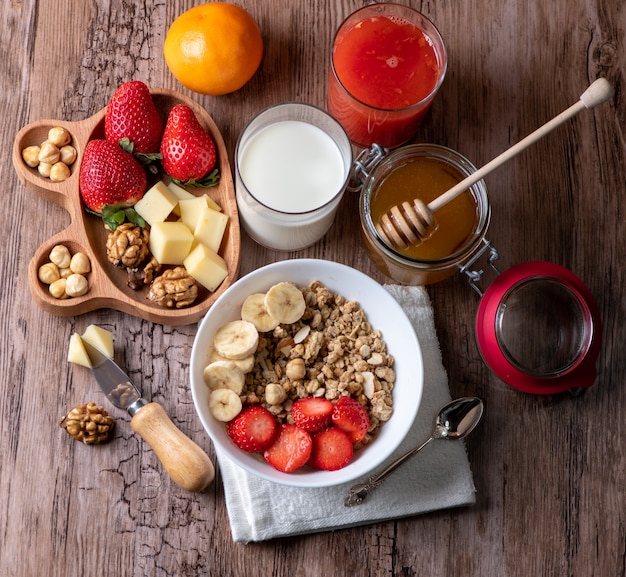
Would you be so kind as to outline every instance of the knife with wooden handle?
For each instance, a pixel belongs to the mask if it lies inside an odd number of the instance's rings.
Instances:
[[[82,341],[92,364],[91,369],[104,394],[112,404],[121,409],[127,410],[131,416],[131,426],[134,432],[143,438],[154,451],[171,478],[182,488],[194,492],[202,491],[211,484],[214,478],[214,467],[207,454],[193,441],[178,429],[158,403],[145,400],[129,377],[114,361],[87,342]]]

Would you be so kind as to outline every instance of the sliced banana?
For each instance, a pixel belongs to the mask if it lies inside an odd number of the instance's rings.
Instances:
[[[281,282],[271,287],[267,292],[265,296],[265,306],[270,316],[277,320],[282,324],[290,324],[296,322],[303,316],[306,306],[305,300],[301,291],[292,282]]]
[[[265,293],[255,293],[248,296],[243,303],[241,311],[241,318],[246,321],[250,322],[255,325],[259,332],[268,332],[273,330],[280,324],[278,320],[274,318],[269,314],[265,305]]]
[[[229,360],[235,364],[240,367],[244,374],[246,374],[252,371],[254,367],[255,363],[255,356],[251,355],[243,359],[228,359],[220,354],[213,348],[210,353],[209,358],[209,362],[224,361]]]
[[[224,357],[231,360],[237,360],[244,359],[254,354],[258,345],[259,335],[257,329],[252,323],[242,320],[236,320],[225,324],[216,331],[213,342],[213,346],[218,353]]]
[[[219,421],[226,422],[230,421],[236,417],[242,410],[242,404],[238,395],[231,389],[224,388],[212,391],[209,397],[208,403],[209,409],[213,417]]]
[[[241,368],[232,361],[225,360],[211,363],[204,368],[203,377],[205,384],[212,390],[227,388],[232,390],[239,396],[243,390],[245,382],[245,376]]]

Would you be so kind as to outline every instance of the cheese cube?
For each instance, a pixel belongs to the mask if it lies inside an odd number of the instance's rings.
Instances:
[[[198,222],[199,216],[202,210],[207,207],[220,213],[221,207],[207,195],[203,195],[198,197],[194,197],[190,199],[181,199],[178,205],[182,221],[189,227],[191,231],[195,230]]]
[[[192,199],[196,197],[194,195],[182,187],[171,181],[168,185],[169,190],[179,199],[177,200]]]
[[[228,216],[221,212],[218,212],[206,206],[201,210],[194,232],[194,237],[204,244],[209,248],[215,252],[219,252],[219,250],[228,221]]]
[[[78,333],[73,333],[70,337],[67,360],[72,363],[80,365],[88,368],[92,368],[92,364],[90,358]]]
[[[228,268],[223,258],[214,251],[207,247],[202,243],[198,243],[185,260],[183,264],[191,276],[211,292],[215,291],[228,275]]]
[[[189,192],[185,189],[173,182],[170,182],[168,185],[169,190],[177,197],[178,201],[182,200],[186,200],[195,198],[195,195]],[[180,207],[177,201],[175,208],[174,206],[173,212],[175,215],[180,216]]]
[[[156,223],[151,227],[149,241],[149,249],[152,254],[160,264],[181,265],[188,255],[194,240],[193,234],[185,224],[181,222],[166,221]]]
[[[158,222],[164,222],[178,203],[178,198],[167,186],[164,182],[159,181],[145,193],[143,197],[136,203],[134,207],[138,214],[148,222],[151,226]]]
[[[109,331],[93,324],[87,327],[81,337],[83,341],[87,342],[97,349],[103,354],[112,359],[114,355],[113,334]]]
[[[180,216],[182,221],[192,232],[195,231],[201,210],[207,207],[205,197],[201,196],[199,197],[194,197],[190,199],[184,199],[179,201]]]

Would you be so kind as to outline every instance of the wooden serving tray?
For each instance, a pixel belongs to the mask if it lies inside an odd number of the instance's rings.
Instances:
[[[115,309],[146,320],[165,325],[186,325],[198,322],[216,300],[237,278],[240,260],[240,228],[231,170],[224,141],[213,119],[200,105],[184,95],[167,89],[154,89],[150,92],[165,124],[168,113],[175,104],[184,103],[194,111],[201,124],[209,131],[215,142],[220,173],[219,185],[208,188],[189,189],[195,195],[209,194],[230,218],[219,253],[228,264],[229,275],[213,294],[201,287],[197,301],[190,307],[179,309],[165,309],[147,299],[148,287],[137,292],[127,287],[127,270],[113,265],[107,260],[105,247],[107,232],[101,219],[85,211],[79,193],[79,169],[84,150],[89,140],[104,137],[105,108],[86,120],[75,122],[56,120],[40,120],[24,126],[15,138],[12,156],[14,168],[26,189],[65,208],[69,213],[71,221],[69,226],[43,243],[30,260],[28,275],[30,289],[35,302],[47,312],[63,316],[73,316],[104,308]],[[48,286],[39,281],[38,268],[47,261],[51,249],[58,244],[66,245],[71,253],[84,252],[91,260],[92,271],[88,275],[90,289],[84,296],[58,300],[49,294]],[[56,183],[39,175],[38,170],[26,166],[20,153],[25,146],[41,144],[47,137],[49,129],[55,126],[65,127],[72,135],[72,144],[78,152],[77,161],[70,167],[71,175],[65,182]],[[167,179],[162,175],[149,178],[149,187],[159,178]]]

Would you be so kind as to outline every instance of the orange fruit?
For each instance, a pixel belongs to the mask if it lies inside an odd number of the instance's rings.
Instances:
[[[182,85],[198,93],[210,95],[221,95],[236,91],[250,80],[260,65],[263,53],[263,42],[259,28],[253,17],[244,9],[226,2],[211,2],[193,7],[176,18],[168,30],[163,47],[165,60],[172,73]]]

